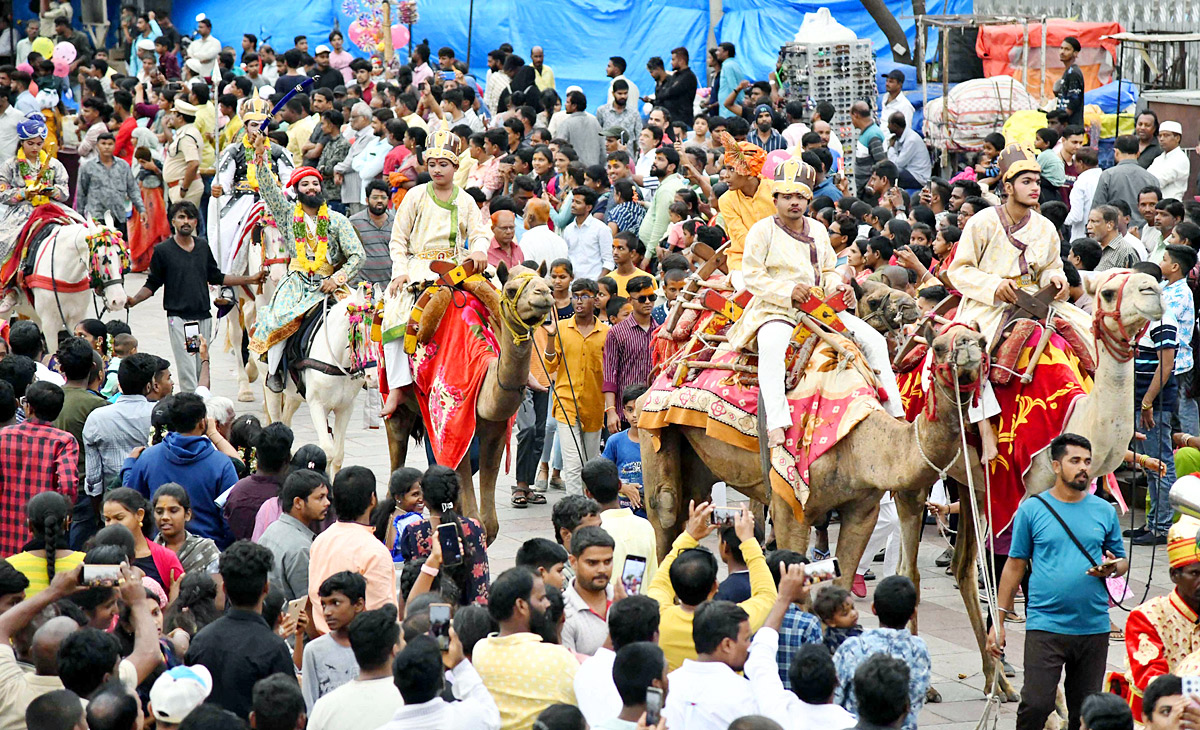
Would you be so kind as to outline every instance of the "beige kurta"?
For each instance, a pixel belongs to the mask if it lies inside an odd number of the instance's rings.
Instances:
[[[806,217],[807,235],[812,238],[812,244],[807,244],[792,237],[773,216],[757,221],[747,233],[742,265],[746,289],[754,295],[740,319],[730,328],[728,348],[741,349],[753,342],[758,329],[768,321],[781,320],[795,325],[799,319],[792,303],[792,292],[797,284],[822,287],[827,299],[834,287],[842,281],[835,269],[837,256],[830,245],[825,227]],[[815,247],[817,266],[812,265],[812,252]]]
[[[407,274],[411,282],[417,283],[435,278],[429,266],[433,260],[461,262],[469,252],[487,252],[492,235],[491,227],[472,197],[456,186],[453,207],[441,205],[431,197],[433,188],[428,182],[411,189],[405,196],[396,214],[389,246],[392,263],[392,278]],[[402,295],[385,304],[383,327],[385,341],[408,321],[415,298],[406,288]]]
[[[1021,253],[1008,239],[1001,221],[1001,207],[991,207],[971,217],[963,231],[947,273],[950,283],[964,296],[955,318],[963,322],[976,322],[990,345],[1002,323],[1007,304],[995,300],[995,292],[1003,279],[1021,280],[1021,289],[1031,294],[1048,285],[1055,275],[1064,276],[1059,247],[1059,237],[1052,223],[1033,210],[1026,225],[1014,232],[1015,239],[1026,245],[1025,257],[1029,275],[1023,282],[1020,261]],[[1078,330],[1082,341],[1093,344],[1090,336],[1091,318],[1082,310],[1067,302],[1055,302],[1055,310]]]

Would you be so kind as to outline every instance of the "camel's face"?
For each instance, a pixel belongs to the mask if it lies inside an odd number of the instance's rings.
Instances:
[[[957,381],[960,386],[970,385],[979,381],[983,374],[983,368],[986,350],[986,342],[984,336],[973,328],[963,325],[956,325],[934,339],[933,348],[934,361],[937,365],[950,368],[952,372],[957,371]]]
[[[550,287],[545,278],[533,271],[524,267],[518,266],[509,271],[501,278],[504,298],[514,303],[516,314],[525,324],[535,326],[541,323],[550,313],[554,307],[553,299]]]
[[[1118,322],[1110,317],[1102,319],[1102,325],[1115,337],[1127,341],[1134,337],[1150,322],[1160,319],[1164,312],[1161,296],[1161,286],[1148,274],[1117,271],[1096,281],[1094,294],[1097,314],[1101,312],[1119,312]]]
[[[876,281],[868,281],[861,284],[862,293],[859,298],[857,315],[882,334],[898,330],[903,326],[917,321],[921,313],[916,301],[906,293]]]

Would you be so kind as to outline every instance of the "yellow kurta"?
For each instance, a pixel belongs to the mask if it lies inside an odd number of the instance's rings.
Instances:
[[[455,187],[454,211],[440,205],[433,199],[431,182],[411,188],[405,196],[396,214],[389,246],[392,263],[391,279],[406,274],[412,283],[434,279],[429,263],[435,260],[460,262],[468,252],[487,252],[492,235],[491,227],[472,197],[460,188]],[[415,298],[406,288],[403,294],[385,305],[383,328],[386,332],[407,323]]]
[[[963,231],[947,273],[950,283],[964,296],[955,318],[963,322],[976,322],[991,345],[1001,325],[1007,304],[995,301],[995,291],[1003,279],[1021,280],[1020,252],[1008,239],[1001,221],[1001,207],[992,207],[971,217]],[[1059,249],[1059,237],[1051,222],[1034,210],[1026,224],[1013,235],[1026,246],[1025,256],[1029,277],[1021,285],[1021,289],[1031,294],[1048,285],[1054,276],[1064,276]],[[1092,344],[1090,335],[1091,318],[1082,310],[1066,302],[1055,302],[1055,310],[1078,330],[1082,341]]]
[[[746,288],[753,296],[740,319],[729,330],[728,349],[742,349],[754,340],[758,329],[768,321],[783,320],[795,325],[798,320],[797,310],[792,306],[792,292],[797,284],[822,287],[827,298],[835,286],[843,281],[835,269],[837,257],[830,244],[824,225],[805,217],[808,236],[812,238],[817,255],[817,267],[813,265],[810,245],[795,239],[771,217],[759,221],[751,227],[746,237],[743,267]]]
[[[746,244],[746,236],[755,223],[776,214],[776,208],[773,197],[773,181],[762,179],[753,197],[748,197],[737,190],[730,189],[720,197],[718,203],[730,244],[727,254],[727,260],[730,272],[743,269],[743,254]]]

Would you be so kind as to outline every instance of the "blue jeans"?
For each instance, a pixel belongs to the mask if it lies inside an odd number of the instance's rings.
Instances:
[[[1157,534],[1166,534],[1172,524],[1173,510],[1169,502],[1169,492],[1175,481],[1176,477],[1171,439],[1172,433],[1170,414],[1156,409],[1153,414],[1155,427],[1144,430],[1147,439],[1143,442],[1146,455],[1160,460],[1166,467],[1166,474],[1162,478],[1155,472],[1148,472],[1148,485],[1150,505],[1147,517],[1147,527]],[[1142,430],[1139,414],[1136,422],[1138,430]]]
[[[1189,396],[1196,371],[1195,368],[1187,372],[1176,375],[1179,392],[1177,417],[1180,430],[1184,433],[1191,435],[1200,435],[1200,409],[1194,399]]]

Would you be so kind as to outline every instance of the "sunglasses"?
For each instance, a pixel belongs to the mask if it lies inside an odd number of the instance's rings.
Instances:
[[[630,297],[630,301],[636,301],[643,304],[648,303],[655,301],[656,297],[655,295],[642,295],[638,296],[634,296]]]

